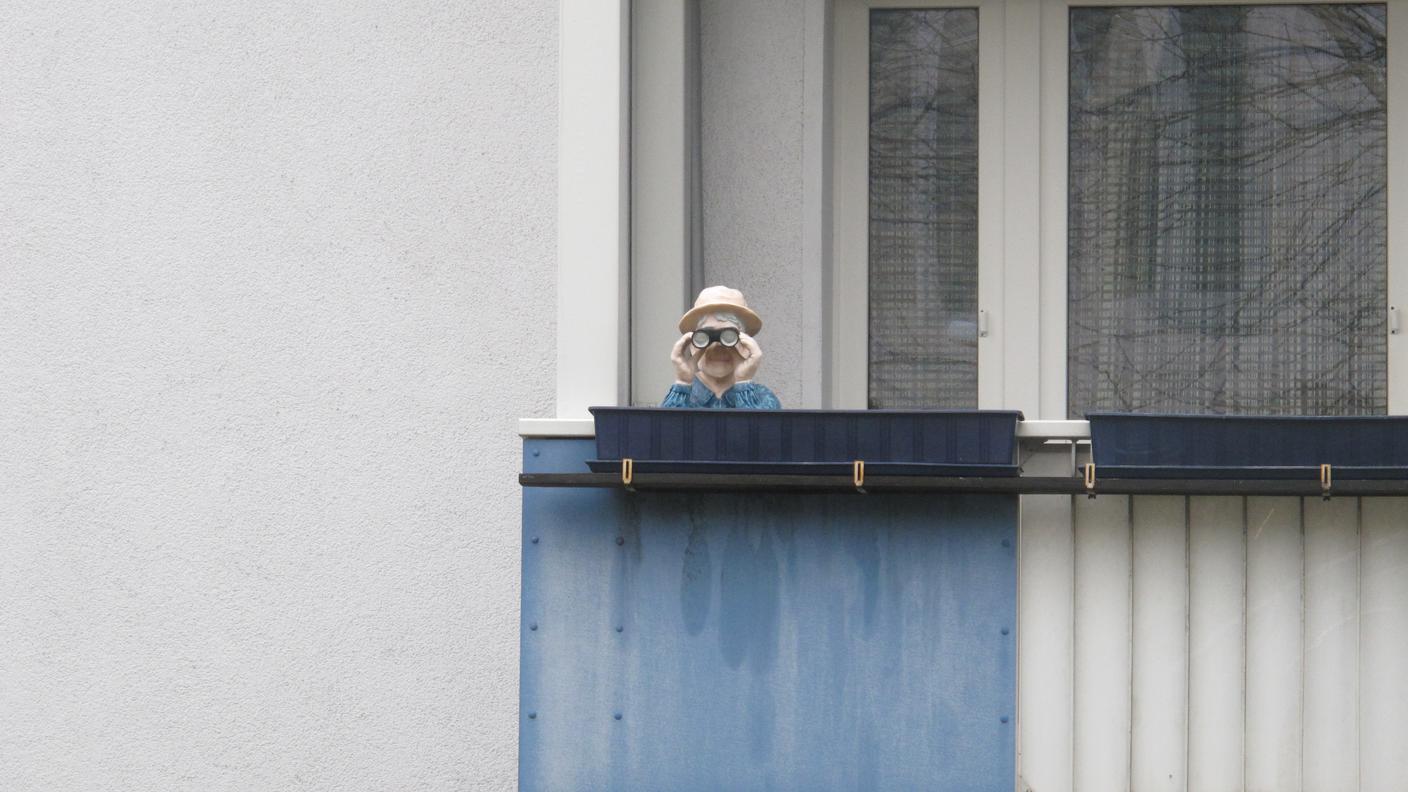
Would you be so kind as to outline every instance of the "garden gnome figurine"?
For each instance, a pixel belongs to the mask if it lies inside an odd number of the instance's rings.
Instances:
[[[679,328],[683,334],[674,345],[671,356],[677,379],[662,402],[661,407],[779,409],[781,405],[770,389],[752,381],[761,363],[761,350],[754,337],[761,329],[762,321],[747,305],[741,291],[723,286],[714,286],[702,290],[691,309],[680,319]]]

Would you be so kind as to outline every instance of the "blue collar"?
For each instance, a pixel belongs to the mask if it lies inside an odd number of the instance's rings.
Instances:
[[[696,376],[692,383],[688,400],[689,405],[693,407],[707,407],[717,402],[723,401],[723,399],[717,396]]]

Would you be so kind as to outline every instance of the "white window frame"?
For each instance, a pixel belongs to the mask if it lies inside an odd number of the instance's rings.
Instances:
[[[1067,347],[1068,25],[1070,8],[1163,5],[1223,5],[1358,4],[1364,0],[1181,0],[1165,3],[1129,0],[836,0],[834,27],[833,272],[830,339],[831,407],[865,407],[868,387],[868,11],[873,8],[979,8],[979,309],[986,316],[987,335],[979,338],[979,408],[1021,409],[1028,419],[1063,420],[1067,417]],[[1408,0],[1380,0],[1388,9],[1389,78],[1387,192],[1388,219],[1386,311],[1408,307],[1408,199]],[[1400,318],[1403,328],[1388,335],[1388,413],[1408,415],[1408,319]]]
[[[628,380],[629,294],[629,0],[602,0],[586,4],[565,0],[560,4],[559,33],[557,321],[555,412],[557,419],[586,419],[589,406],[625,404]],[[579,338],[616,339],[617,344],[596,346],[590,355],[581,354]]]
[[[834,7],[833,157],[832,162],[833,194],[831,319],[828,336],[830,376],[829,406],[862,410],[868,403],[869,378],[868,265],[869,203],[869,12],[876,8],[977,8],[979,41],[978,174],[978,300],[980,331],[978,342],[978,407],[997,407],[1004,401],[1004,329],[997,320],[1003,300],[1004,223],[1003,140],[997,133],[1003,115],[999,106],[1003,83],[1002,0],[836,0]]]

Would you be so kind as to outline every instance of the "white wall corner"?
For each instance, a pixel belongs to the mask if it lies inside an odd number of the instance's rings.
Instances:
[[[803,171],[802,274],[801,354],[802,408],[828,407],[826,367],[830,361],[828,352],[831,288],[831,123],[830,88],[832,77],[830,48],[832,0],[807,0],[804,13]]]
[[[654,0],[637,4],[632,11],[630,165],[631,198],[630,235],[631,404],[656,405],[674,383],[674,370],[668,362],[668,350],[678,337],[677,322],[691,301],[689,278],[692,252],[691,133],[693,91],[689,89],[691,74],[694,0]]]
[[[623,404],[627,385],[628,332],[629,176],[629,0],[563,0],[560,4],[559,144],[556,417],[586,418],[588,406]],[[616,343],[602,343],[596,339],[612,339]]]

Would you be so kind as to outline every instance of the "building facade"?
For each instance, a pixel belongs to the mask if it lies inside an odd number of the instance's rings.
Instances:
[[[480,2],[468,4],[13,6],[0,29],[0,99],[0,618],[0,771],[5,789],[511,789],[519,782],[523,555],[520,437],[588,437],[587,406],[656,403],[669,383],[666,353],[681,309],[703,285],[739,286],[766,319],[764,379],[789,407],[838,408],[918,404],[1023,410],[1026,471],[1068,475],[1087,409],[1408,414],[1408,359],[1397,309],[1408,303],[1404,219],[1408,12],[1401,3],[1148,2],[763,0]],[[1017,545],[1012,785],[1017,789],[1400,789],[1408,731],[1408,505],[1395,498],[1023,496]],[[786,746],[755,740],[760,778]]]

